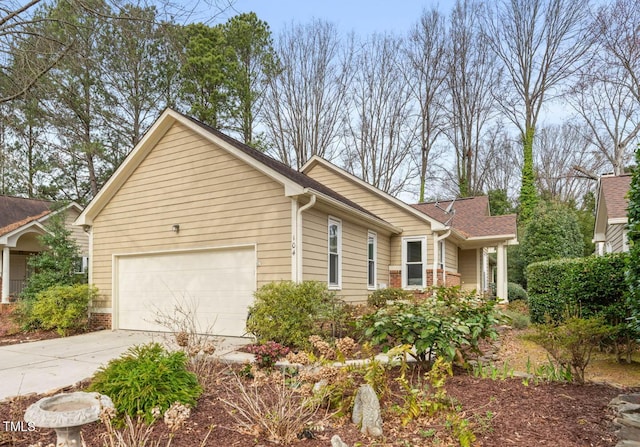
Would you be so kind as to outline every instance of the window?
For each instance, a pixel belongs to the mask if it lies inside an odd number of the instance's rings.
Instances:
[[[403,238],[402,254],[403,266],[402,264],[403,282],[403,287],[424,287],[426,284],[425,272],[426,258],[426,237],[416,237],[412,238]]]
[[[338,289],[341,287],[341,241],[342,237],[341,232],[341,221],[338,219],[330,217],[328,223],[328,282],[329,288]]]
[[[74,259],[74,273],[79,274],[83,274],[87,273],[88,269],[88,257],[78,257]]]
[[[368,234],[368,274],[368,279],[367,284],[369,289],[376,289],[376,275],[377,241],[377,233],[369,231]]]

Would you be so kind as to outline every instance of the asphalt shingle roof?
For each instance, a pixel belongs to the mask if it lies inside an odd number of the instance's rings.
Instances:
[[[51,208],[54,203],[48,201],[7,196],[0,196],[0,235],[3,235],[18,228],[51,212]]]
[[[627,198],[626,196],[629,189],[632,176],[628,174],[625,175],[617,176],[605,176],[601,177],[601,186],[604,199],[606,205],[608,218],[627,218]]]
[[[489,203],[487,195],[478,197],[466,198],[446,201],[422,203],[413,205],[412,206],[436,220],[442,223],[450,226],[468,238],[473,237],[494,236],[511,234],[515,235],[517,231],[516,220],[516,214],[497,216],[491,216],[489,210]],[[454,202],[449,213],[444,212]]]

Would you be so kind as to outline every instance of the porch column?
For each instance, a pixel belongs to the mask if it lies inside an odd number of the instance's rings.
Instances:
[[[4,304],[9,303],[10,283],[10,250],[8,246],[4,246],[2,253],[2,282],[1,299],[1,303]]]
[[[504,243],[498,243],[497,248],[497,263],[496,294],[500,301],[504,303],[508,303],[507,280],[507,276],[506,247]]]

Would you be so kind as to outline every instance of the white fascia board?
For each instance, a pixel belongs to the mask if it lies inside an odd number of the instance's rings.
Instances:
[[[373,224],[377,226],[385,229],[394,234],[401,234],[403,230],[385,221],[347,205],[340,201],[315,190],[310,188],[305,188],[304,192],[307,194],[311,194],[315,195],[324,202],[328,203],[332,206]]]
[[[432,218],[404,202],[377,188],[318,156],[314,155],[305,163],[300,171],[304,173],[315,164],[318,163],[336,172],[351,181],[367,189],[371,192],[390,202],[394,205],[399,207],[420,218],[430,223],[432,231],[439,231],[448,230],[449,228],[442,223]]]
[[[141,140],[126,158],[76,220],[73,225],[93,225],[93,220],[121,187],[158,142],[176,121],[193,131],[205,139],[222,148],[244,162],[283,185],[286,197],[302,194],[304,188],[288,178],[256,160],[182,115],[171,109],[166,109],[147,132]]]
[[[0,239],[0,245],[15,247],[17,240],[24,234],[28,232],[34,232],[35,229],[40,231],[35,231],[42,234],[49,232],[43,224],[36,220],[34,220],[1,236]]]
[[[146,133],[140,141],[128,155],[95,196],[85,208],[73,224],[80,226],[93,224],[93,220],[106,205],[121,187],[151,150],[178,118],[178,114],[170,109],[166,109],[163,113]]]
[[[628,222],[628,218],[626,217],[619,217],[617,218],[611,218],[607,220],[607,223],[610,225],[625,224]]]

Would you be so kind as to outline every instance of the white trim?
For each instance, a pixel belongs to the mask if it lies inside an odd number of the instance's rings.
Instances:
[[[426,276],[427,254],[427,236],[408,236],[402,238],[402,265],[401,269],[402,275],[402,287],[409,289],[421,289],[426,287]],[[406,267],[407,265],[407,243],[418,241],[422,242],[421,258],[422,270],[421,268],[422,278],[422,285],[408,285],[408,271]]]
[[[314,155],[303,165],[300,171],[306,174],[309,169],[316,163],[320,164],[335,172],[353,182],[363,187],[373,193],[426,222],[430,223],[432,231],[441,231],[447,229],[445,225],[414,208],[402,201],[369,184],[326,160]],[[330,187],[330,184],[323,182]]]
[[[616,218],[609,218],[606,222],[610,225],[622,224],[626,224],[628,222],[628,218],[626,217],[620,217]]]
[[[373,231],[369,230],[367,233],[367,290],[376,290],[377,286],[377,270],[378,266],[377,255],[378,246],[377,239],[377,233]],[[369,281],[369,264],[372,260],[373,264],[373,285]],[[369,257],[369,247],[371,238],[373,242],[373,257],[371,260]]]
[[[298,227],[298,223],[297,219],[298,215],[298,202],[295,198],[291,198],[291,236],[291,281],[296,282],[298,281],[297,271],[298,267],[298,251],[299,247],[297,245]]]
[[[327,282],[329,290],[342,290],[342,220],[333,216],[329,215],[327,223]],[[337,253],[332,253],[330,249],[330,233],[329,229],[333,225],[337,226],[337,232],[336,236],[337,240]],[[337,255],[338,259],[337,273],[338,277],[337,283],[332,283],[330,274],[331,270],[331,255]]]

